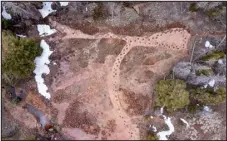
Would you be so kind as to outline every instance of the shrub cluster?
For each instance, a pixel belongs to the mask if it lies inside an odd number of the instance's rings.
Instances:
[[[35,67],[35,65],[34,61],[35,57],[40,56],[42,52],[42,49],[36,41],[32,39],[26,38],[19,38],[9,31],[2,31],[2,78],[4,82],[11,85],[15,85],[19,80],[29,78],[32,74],[33,71]]]
[[[185,90],[186,86],[186,84],[185,82],[181,80],[176,79],[174,80],[161,80],[157,83],[155,87],[156,95],[155,100],[156,106],[163,106],[167,107],[167,110],[173,110],[181,108],[185,108],[183,107],[189,104],[189,92]]]

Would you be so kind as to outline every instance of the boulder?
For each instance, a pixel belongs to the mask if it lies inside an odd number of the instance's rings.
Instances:
[[[40,11],[39,13],[38,9],[41,8],[42,4],[41,2],[3,2],[2,5],[5,6],[8,13],[11,14],[13,19],[18,17],[19,16],[21,20],[34,20],[38,22],[42,17],[41,16]]]
[[[174,66],[173,71],[176,78],[178,78],[186,80],[189,75],[191,72],[192,67],[190,62],[180,62]]]

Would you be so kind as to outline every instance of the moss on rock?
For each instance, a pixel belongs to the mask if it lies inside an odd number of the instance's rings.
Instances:
[[[196,4],[197,3],[191,3],[189,7],[189,11],[193,12],[197,12],[199,9]]]

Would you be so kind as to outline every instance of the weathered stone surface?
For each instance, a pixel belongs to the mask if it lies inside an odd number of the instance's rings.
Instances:
[[[34,20],[38,21],[42,18],[40,12],[39,13],[38,8],[40,8],[42,4],[41,2],[3,2],[2,5],[5,6],[8,11],[12,16],[12,18],[18,17],[18,15],[21,19],[28,20]]]
[[[191,72],[192,67],[190,62],[179,62],[179,63],[175,65],[173,69],[174,75],[178,78],[186,80],[189,75]]]

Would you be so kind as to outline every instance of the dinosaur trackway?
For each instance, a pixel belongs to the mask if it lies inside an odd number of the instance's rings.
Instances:
[[[140,139],[139,130],[136,124],[132,122],[132,117],[129,116],[122,107],[122,102],[119,97],[120,93],[119,89],[120,81],[120,66],[122,61],[125,56],[132,48],[137,46],[142,47],[148,47],[157,48],[159,52],[167,51],[170,52],[175,52],[180,55],[182,54],[186,54],[188,50],[187,46],[189,40],[191,36],[186,29],[178,28],[174,28],[161,32],[155,33],[150,35],[138,36],[133,36],[119,35],[108,32],[109,33],[99,33],[92,35],[90,35],[83,33],[79,30],[75,30],[51,20],[50,21],[52,26],[60,32],[66,35],[61,39],[63,40],[72,38],[77,39],[91,39],[95,40],[99,42],[101,39],[106,38],[120,39],[125,41],[126,43],[120,53],[116,58],[111,70],[108,74],[107,83],[109,96],[112,103],[113,107],[110,112],[111,113],[111,117],[115,119],[116,123],[116,128],[112,134],[108,139],[124,139],[129,140],[136,139]],[[66,87],[68,86],[63,86]]]

